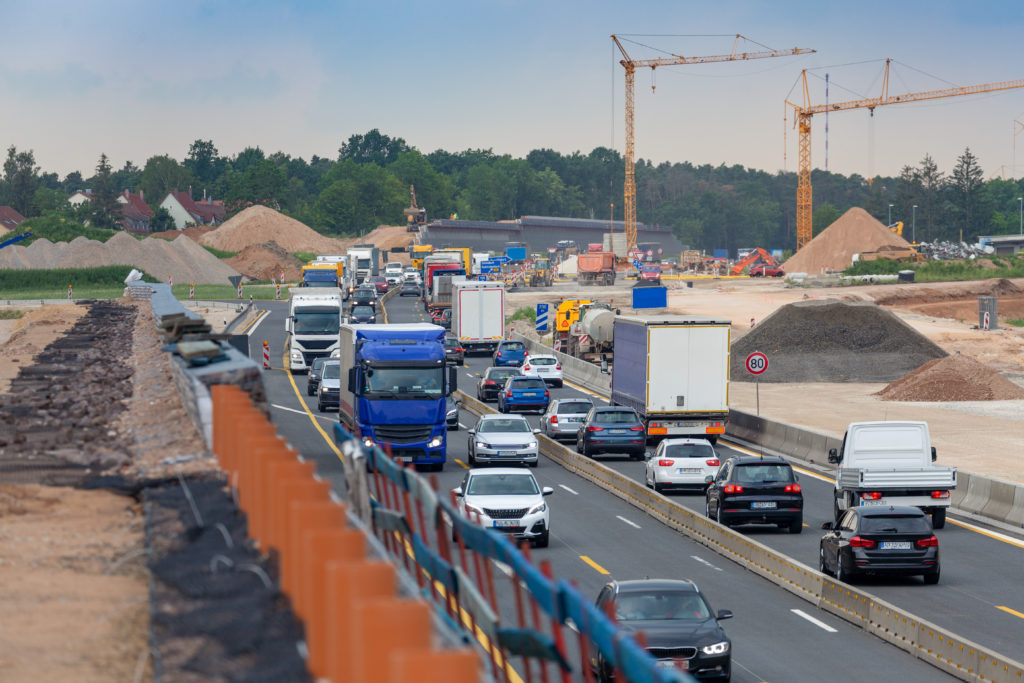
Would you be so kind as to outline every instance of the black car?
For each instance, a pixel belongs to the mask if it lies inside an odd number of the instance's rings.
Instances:
[[[845,512],[838,523],[826,522],[821,527],[827,532],[822,536],[819,547],[819,567],[822,573],[834,574],[839,581],[850,582],[855,576],[863,574],[908,575],[922,575],[925,584],[937,584],[940,576],[940,562],[938,542],[929,517],[919,508],[902,506],[853,507]]]
[[[465,365],[464,360],[465,348],[461,347],[457,339],[445,336],[445,354],[447,363],[461,366]]]
[[[377,302],[377,295],[373,287],[361,286],[354,291],[350,297],[350,306],[363,305],[367,305],[376,308]]]
[[[578,428],[576,439],[576,448],[578,452],[588,457],[601,453],[627,453],[631,459],[640,460],[644,458],[646,439],[644,425],[636,413],[632,408],[621,406],[593,407]]]
[[[477,383],[476,395],[478,400],[484,402],[497,400],[497,395],[502,389],[507,378],[513,376],[522,376],[522,371],[516,367],[488,367],[480,377]]]
[[[329,359],[327,356],[314,359],[307,376],[307,395],[311,396],[315,395],[319,387],[323,364]]]
[[[350,307],[347,317],[349,324],[370,324],[376,322],[376,313],[375,308],[369,305],[355,304]]]
[[[714,478],[709,475],[709,486],[706,492],[706,515],[724,525],[751,524],[774,524],[795,534],[801,533],[803,525],[803,499],[801,487],[791,466],[786,460],[776,457],[742,457],[728,460],[723,464]]]
[[[697,585],[689,580],[646,579],[612,582],[603,587],[596,602],[598,608],[615,618],[622,629],[633,634],[643,633],[646,650],[664,666],[673,666],[700,680],[729,680],[731,673],[731,641],[718,622],[733,617],[731,610],[713,611]],[[599,652],[590,662],[599,681],[613,680],[613,668]]]
[[[444,309],[441,313],[437,323],[446,329],[451,329],[452,319],[452,311],[449,307],[448,309]]]
[[[402,283],[399,296],[420,296],[420,286],[414,281],[406,281]]]
[[[459,407],[462,403],[449,395],[446,399],[446,425],[448,430],[458,430],[459,426]]]

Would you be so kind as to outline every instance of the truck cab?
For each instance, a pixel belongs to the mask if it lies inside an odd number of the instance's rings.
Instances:
[[[307,371],[315,359],[330,356],[338,347],[338,335],[342,314],[342,293],[336,288],[312,288],[306,291],[300,290],[292,294],[289,304],[289,314],[285,322],[285,328],[288,335],[288,346],[289,368],[293,373]]]

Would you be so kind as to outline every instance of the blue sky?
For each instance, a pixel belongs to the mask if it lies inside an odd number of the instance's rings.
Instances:
[[[623,72],[609,34],[637,34],[630,39],[672,53],[703,55],[729,53],[735,32],[773,48],[804,47],[819,50],[812,55],[702,66],[680,66],[636,73],[637,155],[652,161],[742,165],[769,171],[796,169],[796,137],[783,100],[801,95],[796,85],[801,69],[811,69],[811,102],[824,102],[824,72],[831,75],[830,102],[877,94],[884,57],[894,58],[890,94],[1024,78],[1024,6],[1017,2],[880,2],[840,3],[729,1],[536,2],[501,0],[423,2],[387,0],[357,2],[100,0],[96,3],[0,0],[0,25],[5,26],[5,59],[0,66],[1,144],[33,149],[44,170],[91,172],[103,151],[116,166],[165,153],[181,159],[194,139],[212,139],[222,154],[232,155],[249,145],[299,156],[334,156],[342,140],[375,127],[424,151],[487,148],[519,157],[542,146],[567,153],[624,144]],[[947,173],[966,146],[978,156],[987,176],[1014,172],[1014,120],[1024,122],[1024,89],[879,108],[873,119],[862,109],[829,117],[829,169],[843,173],[892,174],[930,154]],[[814,117],[813,162],[818,169],[825,165],[825,120]],[[1017,135],[1016,176],[1024,176],[1024,133]],[[655,57],[659,53],[628,43],[633,58]]]

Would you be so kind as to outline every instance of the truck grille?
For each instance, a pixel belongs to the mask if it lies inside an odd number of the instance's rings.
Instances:
[[[411,443],[429,440],[432,430],[433,425],[378,425],[374,427],[374,434],[379,441],[390,443]]]
[[[658,659],[672,658],[681,659],[689,659],[695,656],[697,651],[696,647],[677,647],[675,648],[648,648],[647,651],[654,657]]]
[[[337,342],[336,338],[331,339],[306,339],[296,340],[296,342],[301,348],[311,350],[321,350],[326,349]]]
[[[527,512],[527,508],[515,509],[490,509],[484,508],[484,513],[492,519],[518,519],[524,516]]]

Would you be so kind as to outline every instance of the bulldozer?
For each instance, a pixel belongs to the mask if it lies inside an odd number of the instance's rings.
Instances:
[[[528,276],[528,283],[530,287],[550,287],[553,283],[553,273],[550,259],[543,257],[533,259],[533,264]]]

